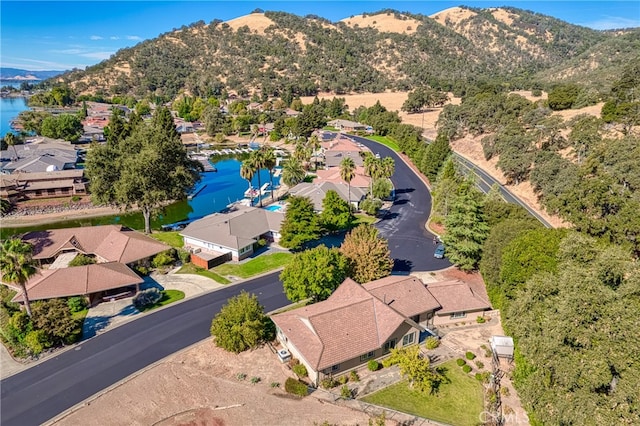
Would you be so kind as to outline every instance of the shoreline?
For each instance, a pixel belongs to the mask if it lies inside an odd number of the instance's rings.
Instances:
[[[4,217],[0,220],[2,227],[20,228],[50,224],[70,220],[79,220],[87,218],[91,218],[121,214],[124,211],[110,207],[98,207],[94,208],[88,208],[76,210],[71,210],[59,212],[29,215]]]

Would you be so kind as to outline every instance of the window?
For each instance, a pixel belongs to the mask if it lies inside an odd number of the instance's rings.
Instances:
[[[54,189],[48,189],[47,191],[48,195],[54,195],[56,194],[56,190]]]
[[[407,346],[413,343],[415,338],[415,333],[410,333],[412,334],[408,334],[403,337],[403,346]]]
[[[451,319],[462,318],[466,317],[466,313],[464,312],[453,312],[450,317]]]
[[[340,364],[336,364],[331,367],[331,371],[332,373],[338,371],[340,368]]]
[[[386,342],[383,347],[384,351],[384,353],[386,353],[390,352],[390,350],[396,347],[397,339],[393,339],[391,340]]]
[[[364,361],[374,357],[375,355],[375,351],[371,351],[366,354],[360,356],[360,361]]]

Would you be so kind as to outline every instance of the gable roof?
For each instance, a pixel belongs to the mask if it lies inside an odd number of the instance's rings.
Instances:
[[[413,322],[372,294],[364,287],[352,280],[347,278],[327,300],[273,316],[274,323],[284,332],[308,363],[316,370],[321,370],[382,347],[403,323],[415,326]],[[343,325],[336,328],[336,324]]]
[[[323,209],[322,204],[327,192],[330,190],[336,191],[342,200],[347,201],[349,197],[349,186],[345,183],[325,182],[312,183],[304,182],[298,184],[289,190],[290,195],[308,197],[313,202],[315,210],[320,211]],[[357,187],[351,186],[350,196],[351,194],[351,202],[358,202],[366,195],[368,188]]]
[[[313,183],[331,182],[335,184],[341,184],[348,185],[348,183],[342,179],[341,172],[339,167],[331,167],[327,169],[320,169],[315,172],[317,176]],[[356,166],[353,179],[350,183],[352,189],[357,187],[364,188],[368,188],[371,179],[366,175],[362,166]]]
[[[117,262],[110,262],[74,267],[55,269],[41,270],[28,281],[26,285],[30,300],[37,300],[84,295],[93,293],[142,283],[142,279],[124,264]],[[13,298],[13,302],[22,302],[24,298],[21,291]]]
[[[224,247],[237,250],[256,242],[259,236],[268,232],[279,232],[281,223],[284,218],[282,213],[251,207],[247,207],[224,213],[216,213],[190,223],[180,234],[184,237],[188,237],[207,242],[212,242]]]
[[[33,245],[33,259],[48,259],[56,256],[60,251],[75,250],[82,253],[96,255],[108,262],[121,262],[126,264],[155,255],[170,248],[169,246],[138,232],[131,230],[120,225],[106,225],[100,226],[59,229],[31,232],[24,235],[21,239]]]
[[[427,283],[427,290],[432,294],[443,308],[435,313],[441,315],[457,312],[473,311],[487,309],[491,308],[490,303],[477,294],[464,282],[457,280],[447,281]]]

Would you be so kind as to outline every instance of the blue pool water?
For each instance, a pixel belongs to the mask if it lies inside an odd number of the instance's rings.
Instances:
[[[266,210],[273,211],[277,211],[282,209],[282,206],[278,205],[272,205],[265,207]]]

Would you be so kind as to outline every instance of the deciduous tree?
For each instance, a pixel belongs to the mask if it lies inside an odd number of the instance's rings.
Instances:
[[[321,228],[320,227],[318,215],[315,211],[314,206],[310,199],[306,197],[293,196],[288,199],[288,203],[284,219],[281,225],[281,234],[280,245],[287,248],[294,249],[299,249],[305,243],[317,239],[320,235]]]
[[[323,201],[323,209],[319,217],[320,222],[323,228],[329,232],[335,232],[349,227],[353,221],[354,217],[351,211],[350,204],[341,198],[336,191],[328,190]]]
[[[414,345],[406,348],[392,349],[391,354],[386,362],[392,365],[398,365],[402,376],[409,381],[410,387],[421,392],[427,392],[433,394],[437,392],[441,384],[446,383],[447,379],[441,371],[431,366],[429,358],[421,356],[418,345]]]
[[[361,224],[352,230],[346,237],[340,248],[341,253],[348,259],[349,265],[349,276],[355,281],[362,284],[371,281],[388,276],[391,273],[394,263],[386,240],[380,236],[377,229],[371,225],[365,224]]]

